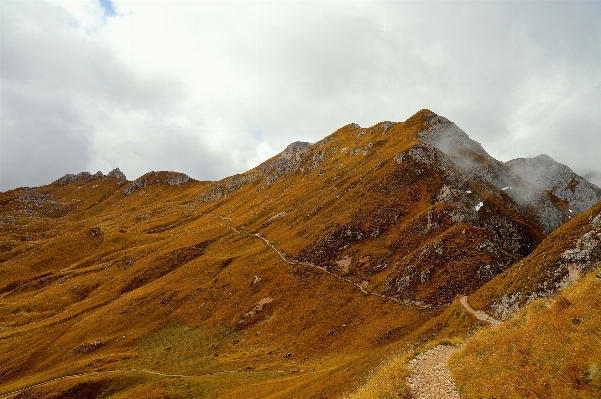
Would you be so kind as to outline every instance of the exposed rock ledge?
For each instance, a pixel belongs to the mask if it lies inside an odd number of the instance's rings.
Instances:
[[[97,179],[106,180],[116,180],[118,183],[118,185],[124,185],[127,181],[125,174],[121,172],[119,168],[115,168],[105,176],[101,171],[99,171],[92,175],[90,172],[81,172],[77,174],[67,174],[62,177],[54,182],[62,186],[75,182],[86,183],[92,180],[99,180]]]

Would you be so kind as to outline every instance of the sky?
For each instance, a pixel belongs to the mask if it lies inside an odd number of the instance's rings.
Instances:
[[[500,161],[546,154],[601,186],[601,1],[235,1],[0,0],[0,191],[47,184],[68,173],[104,171],[119,167],[131,181],[149,171],[175,170],[200,180],[215,180],[250,169],[297,141],[315,142],[351,122],[366,127],[385,121],[403,121],[424,107],[451,120]]]

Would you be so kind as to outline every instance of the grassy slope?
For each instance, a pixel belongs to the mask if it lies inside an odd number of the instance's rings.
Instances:
[[[240,235],[223,226],[213,209],[216,205],[196,202],[207,183],[193,182],[182,188],[166,186],[140,188],[127,197],[117,190],[112,181],[44,187],[36,190],[51,197],[31,204],[57,203],[76,204],[67,209],[56,209],[57,215],[21,214],[8,199],[9,214],[17,216],[12,227],[5,230],[7,240],[25,243],[29,251],[9,250],[0,271],[2,366],[0,380],[3,392],[57,376],[93,371],[106,371],[100,374],[60,381],[32,389],[32,395],[55,397],[61,393],[99,390],[107,396],[126,389],[128,397],[147,397],[169,391],[174,397],[195,395],[261,397],[269,386],[278,397],[295,396],[297,392],[331,396],[345,392],[387,354],[388,334],[409,331],[436,314],[364,296],[354,287],[317,269],[289,266],[258,238]],[[237,373],[189,378],[182,385],[180,380],[116,370],[127,368],[142,368],[164,373],[198,374],[231,369]],[[100,339],[104,344],[94,351],[75,353],[74,348]],[[264,297],[274,298],[263,310],[247,316]],[[188,340],[173,340],[174,334],[192,337]],[[22,241],[18,234],[34,236],[31,241]],[[242,388],[256,384],[263,384],[261,390]],[[257,275],[262,281],[251,285]]]
[[[497,328],[484,330],[468,341],[463,348],[451,358],[450,368],[462,394],[467,398],[493,397],[498,398],[597,398],[601,396],[601,311],[601,281],[592,272],[572,286],[563,290],[553,299],[537,300],[523,309],[509,321]]]
[[[0,393],[31,383],[74,373],[95,373],[34,388],[23,397],[59,397],[94,391],[101,397],[205,397],[333,397],[370,391],[375,377],[397,381],[390,386],[404,388],[399,360],[433,341],[470,333],[475,322],[455,301],[450,307],[415,308],[361,293],[355,286],[313,267],[288,264],[252,233],[259,231],[287,254],[317,263],[371,291],[383,291],[387,269],[398,261],[436,266],[438,275],[410,290],[410,298],[424,300],[444,296],[442,303],[453,300],[457,293],[470,293],[487,280],[472,278],[477,266],[495,261],[491,254],[473,249],[489,237],[485,228],[449,223],[449,205],[434,204],[446,177],[427,165],[414,162],[395,163],[392,158],[416,144],[415,133],[423,127],[424,110],[403,123],[359,129],[348,125],[311,148],[305,163],[295,172],[265,186],[257,169],[217,183],[191,181],[182,186],[148,184],[125,196],[122,186],[111,180],[81,182],[1,193],[0,202],[3,207],[0,277]],[[467,184],[487,204],[481,220],[507,215],[501,192],[493,194],[473,181]],[[541,238],[538,230],[519,216],[508,216],[534,242]],[[435,263],[446,257],[423,256],[439,241],[455,261]],[[230,184],[237,190],[207,199],[207,191]],[[161,376],[123,369],[141,369],[168,374],[184,374],[188,377]],[[169,179],[174,174],[149,174],[137,180]],[[352,262],[344,269],[335,261],[346,255]],[[350,239],[343,233],[349,229],[363,238]],[[324,246],[327,237],[334,237],[334,246]],[[103,345],[82,351],[99,339]],[[437,227],[427,228],[433,216]],[[235,182],[248,177],[248,185]],[[201,375],[221,371],[234,371],[212,375]]]
[[[469,301],[475,308],[484,310],[493,313],[494,305],[501,303],[504,297],[517,297],[516,303],[522,307],[531,297],[552,295],[555,291],[554,287],[567,275],[567,269],[560,266],[561,256],[565,250],[574,248],[577,240],[585,233],[591,230],[590,219],[601,212],[601,202],[599,202],[550,234],[531,254],[481,287],[469,297]]]

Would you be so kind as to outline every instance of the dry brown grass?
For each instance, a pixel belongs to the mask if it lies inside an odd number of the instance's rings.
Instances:
[[[450,363],[452,374],[459,387],[460,392],[467,398],[493,397],[498,398],[597,398],[601,396],[601,327],[601,282],[593,272],[574,285],[562,291],[552,300],[539,300],[527,306],[509,321],[497,328],[484,330],[469,340],[461,350],[452,356]]]
[[[503,297],[521,294],[522,298],[519,302],[520,306],[525,304],[531,294],[539,294],[549,290],[557,284],[565,274],[554,273],[561,261],[561,255],[565,250],[574,248],[577,239],[591,229],[590,219],[601,212],[601,202],[578,215],[569,222],[560,227],[547,237],[530,255],[506,270],[484,285],[469,297],[470,303],[476,308],[490,311],[491,304],[501,302]]]
[[[480,227],[447,223],[449,206],[434,203],[444,181],[443,173],[421,162],[394,163],[394,157],[418,144],[416,133],[424,127],[425,109],[402,123],[392,124],[384,134],[383,124],[358,129],[347,125],[312,147],[299,169],[266,185],[262,176],[210,199],[206,192],[225,187],[236,178],[213,183],[192,181],[181,187],[151,183],[176,176],[171,172],[146,174],[149,184],[125,195],[123,187],[109,180],[53,184],[31,190],[20,189],[0,194],[2,221],[0,243],[0,392],[72,373],[112,372],[104,397],[187,397],[196,395],[254,398],[335,397],[352,393],[403,391],[404,357],[434,341],[467,334],[476,324],[456,303],[445,306],[458,295],[475,291],[486,280],[473,278],[476,265],[494,261],[491,256],[473,248],[479,243]],[[407,299],[429,301],[439,306],[425,308],[406,305],[365,293],[336,274],[362,286],[367,293],[404,294],[386,291],[386,277],[402,258],[437,270],[430,281],[407,288]],[[253,233],[259,232],[290,258],[310,261],[334,274],[305,265],[286,263]],[[147,368],[160,373],[190,373],[189,382],[165,376],[135,375],[120,370],[125,367]],[[445,247],[447,258],[421,255],[423,247],[439,240]],[[57,395],[83,381],[67,380],[55,383],[49,390]],[[508,212],[496,198],[486,199],[495,217]],[[427,230],[428,213],[441,217],[439,227]],[[103,341],[93,352],[73,350],[94,341]],[[527,221],[517,220],[525,234],[537,238]],[[350,261],[347,270],[340,270],[336,261],[346,255]],[[192,374],[226,370],[236,372],[202,377]],[[257,305],[266,298],[274,299],[256,312]],[[260,174],[256,168],[237,179]],[[170,335],[191,338],[170,341]],[[474,186],[484,196],[487,190]]]

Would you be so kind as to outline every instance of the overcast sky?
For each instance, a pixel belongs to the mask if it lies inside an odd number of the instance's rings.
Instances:
[[[514,1],[230,2],[89,0],[85,1],[20,1],[0,0],[0,190],[47,184],[67,173],[109,171],[117,166],[132,180],[151,170],[176,170],[198,179],[218,179],[248,170],[298,140],[315,142],[350,122],[370,126],[384,120],[403,121],[424,107],[452,120],[499,161],[545,153],[581,174],[594,173],[591,180],[600,186],[601,180],[601,1]]]

